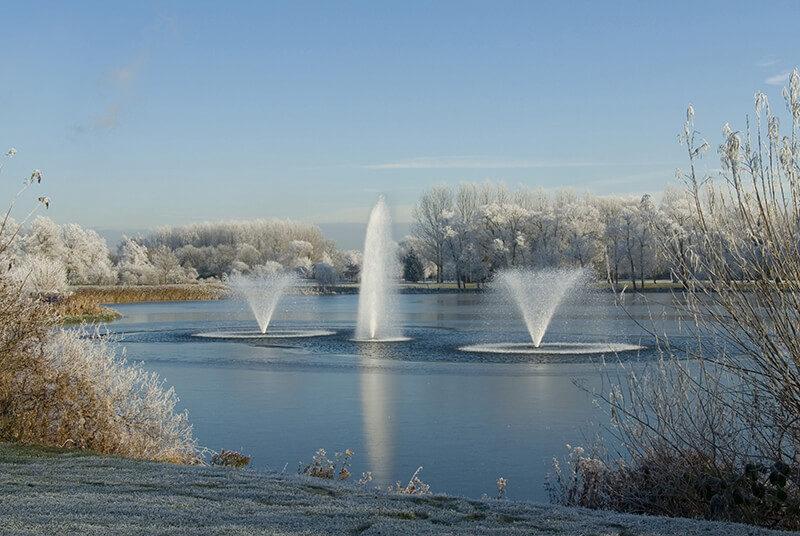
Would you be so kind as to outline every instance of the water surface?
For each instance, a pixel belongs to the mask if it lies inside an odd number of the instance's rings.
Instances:
[[[251,466],[295,473],[299,461],[310,462],[317,448],[325,448],[329,454],[350,449],[356,452],[351,469],[356,478],[364,471],[372,471],[373,485],[385,488],[400,479],[405,484],[419,466],[425,467],[419,475],[432,491],[476,498],[497,493],[496,479],[508,478],[507,498],[547,502],[543,484],[554,456],[563,457],[566,444],[581,445],[608,419],[579,384],[590,390],[603,388],[598,368],[600,360],[622,360],[627,368],[654,358],[651,349],[616,355],[511,355],[462,352],[464,345],[527,341],[527,330],[513,305],[499,302],[493,294],[450,294],[398,295],[398,315],[408,342],[362,343],[353,341],[358,296],[284,296],[278,304],[270,330],[332,330],[333,335],[312,338],[234,339],[199,338],[196,334],[257,329],[257,324],[245,304],[232,301],[116,305],[124,318],[108,326],[121,337],[129,361],[142,361],[175,387],[201,445],[217,450],[225,448],[251,455]],[[598,293],[571,300],[560,306],[543,342],[621,342],[647,345],[648,337],[629,316],[676,331],[677,322],[662,309],[668,295],[648,297],[649,303],[635,302],[628,312],[614,305],[610,294]]]

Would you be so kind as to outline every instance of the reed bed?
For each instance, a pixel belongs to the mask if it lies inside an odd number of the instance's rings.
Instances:
[[[104,304],[151,302],[194,301],[206,301],[217,300],[229,294],[229,287],[222,283],[214,283],[153,285],[149,286],[128,286],[124,285],[112,286],[83,286],[74,288],[68,299],[71,303],[80,304],[85,303]]]

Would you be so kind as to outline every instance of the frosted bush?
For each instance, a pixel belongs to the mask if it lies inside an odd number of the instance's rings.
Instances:
[[[684,287],[679,308],[688,320],[677,345],[666,336],[655,338],[659,358],[643,369],[608,378],[612,388],[595,396],[609,407],[613,434],[624,455],[584,456],[584,451],[572,448],[567,471],[556,465],[557,502],[631,512],[743,522],[774,528],[800,530],[800,343],[797,326],[800,319],[800,255],[797,238],[800,227],[800,144],[800,72],[794,70],[784,94],[791,121],[788,135],[782,137],[765,95],[756,94],[756,119],[742,132],[723,127],[724,142],[719,145],[722,181],[698,174],[699,158],[710,146],[694,132],[694,110],[690,107],[680,140],[688,150],[689,166],[683,195],[671,195],[671,221],[695,220],[693,236],[684,232],[690,227],[677,225],[666,252],[673,277]]]
[[[82,448],[104,453],[179,463],[197,463],[198,451],[186,413],[175,412],[177,397],[172,389],[165,389],[157,375],[145,371],[138,365],[129,364],[117,354],[114,344],[107,339],[81,331],[53,331],[54,317],[46,304],[21,292],[3,276],[0,280],[0,409],[0,440],[32,444]]]
[[[11,370],[0,374],[2,401],[7,410],[0,419],[0,438],[26,443],[82,448],[104,453],[176,463],[195,463],[199,461],[197,448],[186,413],[176,413],[175,408],[178,399],[172,388],[165,389],[159,377],[118,357],[113,347],[106,339],[96,336],[89,338],[82,332],[59,331],[47,336],[37,351],[18,355]]]
[[[37,219],[35,227],[41,231],[26,238],[27,255],[8,271],[0,274],[0,441],[14,441],[26,444],[84,448],[104,453],[179,463],[199,462],[198,451],[186,413],[176,413],[175,408],[178,399],[172,388],[166,390],[158,376],[122,359],[108,340],[99,336],[89,337],[82,331],[54,330],[56,318],[49,305],[31,293],[47,290],[61,290],[66,284],[66,271],[58,256],[50,255],[59,244],[52,224],[46,219]],[[0,256],[9,255],[15,250],[19,227],[13,225],[10,214],[16,200],[31,184],[41,182],[41,173],[37,169],[11,203],[0,224]],[[10,150],[0,161],[0,167],[14,153]],[[48,198],[40,197],[38,206],[50,204]]]

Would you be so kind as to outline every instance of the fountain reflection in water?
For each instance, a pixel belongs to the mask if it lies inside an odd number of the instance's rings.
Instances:
[[[388,206],[382,195],[371,211],[367,226],[359,292],[357,322],[354,340],[368,342],[386,342],[406,340],[398,326],[395,319],[395,295],[394,284],[397,268],[395,245],[391,236],[391,219]]]

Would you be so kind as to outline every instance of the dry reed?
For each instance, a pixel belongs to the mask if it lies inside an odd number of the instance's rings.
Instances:
[[[629,374],[598,396],[610,409],[614,434],[626,455],[621,458],[599,450],[587,454],[582,448],[571,449],[565,468],[558,464],[550,485],[554,500],[567,504],[624,511],[734,521],[792,530],[800,529],[800,386],[800,218],[800,76],[795,69],[783,94],[792,120],[790,135],[781,137],[778,121],[763,94],[756,94],[757,122],[743,133],[724,128],[725,139],[720,148],[724,182],[696,175],[696,162],[709,146],[704,141],[696,142],[691,106],[681,140],[688,149],[690,171],[684,176],[696,224],[684,256],[669,259],[677,266],[674,275],[686,290],[680,298],[693,321],[687,326],[694,337],[692,344],[678,349],[667,336],[655,335],[661,359],[643,372]]]

